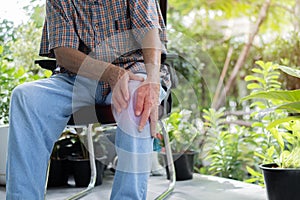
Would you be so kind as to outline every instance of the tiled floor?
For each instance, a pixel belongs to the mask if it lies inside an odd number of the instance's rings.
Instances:
[[[232,180],[209,176],[194,174],[194,178],[192,180],[184,181],[177,181],[175,189],[169,199],[172,200],[266,200],[265,190],[259,186]],[[105,175],[104,181],[102,185],[96,187],[91,193],[86,196],[81,199],[83,200],[105,200],[109,199],[111,188],[113,176],[111,175]],[[168,182],[165,176],[155,176],[150,178],[148,192],[148,199],[150,200],[154,199],[160,193],[167,188]],[[47,200],[57,200],[64,199],[77,192],[83,189],[81,188],[67,187],[69,188],[52,188],[48,189],[47,194]],[[1,186],[0,189],[0,200],[5,200],[5,187]]]

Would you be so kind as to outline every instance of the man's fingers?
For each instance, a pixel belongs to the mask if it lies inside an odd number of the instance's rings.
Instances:
[[[129,76],[124,77],[124,80],[122,80],[122,83],[120,84],[121,90],[123,97],[125,100],[126,101],[130,100],[129,99],[129,91],[128,86]]]
[[[132,80],[140,81],[144,81],[144,78],[138,75],[136,75],[131,72],[129,72],[129,79]]]
[[[145,93],[142,88],[138,88],[136,96],[136,100],[135,111],[136,116],[140,116],[143,111],[145,108],[144,109],[145,100],[146,96],[145,98]]]
[[[150,129],[152,137],[156,137],[156,129],[158,117],[158,108],[153,108],[151,113],[150,116]]]
[[[139,127],[139,131],[142,131],[144,127],[149,119],[151,108],[152,107],[148,104],[145,104],[144,107],[144,109],[141,115]]]
[[[112,99],[112,100],[114,107],[119,114],[121,111],[121,107],[117,99],[115,98]]]
[[[124,98],[122,94],[122,91],[119,91],[119,89],[115,89],[113,92],[112,101],[113,99],[113,104],[114,104],[116,109],[118,113],[120,113],[122,109],[126,108],[128,103],[127,102]]]
[[[157,137],[156,134],[156,129],[157,121],[150,121],[150,128],[151,136],[155,138]]]

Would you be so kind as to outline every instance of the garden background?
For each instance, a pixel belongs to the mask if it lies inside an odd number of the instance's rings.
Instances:
[[[250,182],[257,184],[264,184],[259,164],[278,158],[281,146],[276,142],[276,134],[267,128],[269,123],[289,114],[282,110],[269,112],[264,111],[273,107],[274,102],[263,100],[242,101],[242,97],[259,92],[290,90],[297,90],[300,86],[299,78],[288,75],[280,70],[280,66],[287,66],[295,70],[300,64],[300,39],[299,35],[300,23],[300,0],[255,0],[251,1],[245,0],[169,0],[167,28],[169,32],[169,39],[168,50],[179,55],[175,65],[179,74],[184,76],[191,86],[197,98],[197,103],[188,107],[197,110],[197,115],[203,123],[203,127],[193,140],[191,145],[198,153],[194,168],[197,173],[208,174]],[[40,59],[38,55],[39,46],[45,12],[44,1],[36,0],[30,0],[24,8],[29,19],[17,25],[9,19],[0,18],[0,124],[8,123],[8,115],[10,95],[14,87],[21,83],[51,76],[51,72],[43,69],[34,64],[34,60]]]

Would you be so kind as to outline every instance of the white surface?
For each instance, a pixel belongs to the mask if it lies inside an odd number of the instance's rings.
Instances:
[[[177,181],[174,192],[172,194],[169,199],[172,200],[267,200],[266,196],[265,189],[257,185],[244,183],[239,181],[211,176],[202,175],[198,174],[194,174],[193,180],[183,181]],[[110,194],[112,183],[112,176],[106,176],[105,179],[104,184],[96,187],[92,193],[81,199],[83,200],[108,200]],[[165,176],[155,177],[155,176],[150,178],[149,183],[147,199],[152,200],[165,190],[168,186],[168,181]],[[71,188],[69,189],[50,189],[47,194],[47,200],[53,200],[62,199],[81,190],[77,188]]]
[[[5,178],[6,170],[6,166],[7,150],[8,132],[8,125],[0,125],[0,185],[2,185],[6,183]]]
[[[194,178],[192,180],[184,181],[180,181],[176,182],[176,186],[174,191],[169,199],[172,200],[267,200],[266,196],[265,189],[257,185],[249,184],[242,182],[229,179],[220,178],[212,176],[207,176],[198,174],[194,174]],[[86,196],[81,199],[83,200],[108,200],[110,195],[113,177],[112,175],[107,175],[106,173],[104,181],[102,185],[96,187],[91,193]],[[152,200],[156,197],[163,191],[167,188],[168,182],[165,176],[155,176],[150,178],[149,183],[147,200]],[[54,200],[65,199],[71,195],[83,189],[82,188],[67,187],[69,188],[54,188],[48,189],[47,194],[47,200]],[[0,186],[0,199],[5,199],[5,188]]]

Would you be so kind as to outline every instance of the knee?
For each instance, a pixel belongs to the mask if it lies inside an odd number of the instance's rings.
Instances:
[[[11,102],[17,101],[21,101],[20,100],[32,97],[32,93],[34,92],[33,88],[31,87],[29,83],[25,83],[20,85],[19,85],[14,88],[12,92],[11,98]]]

